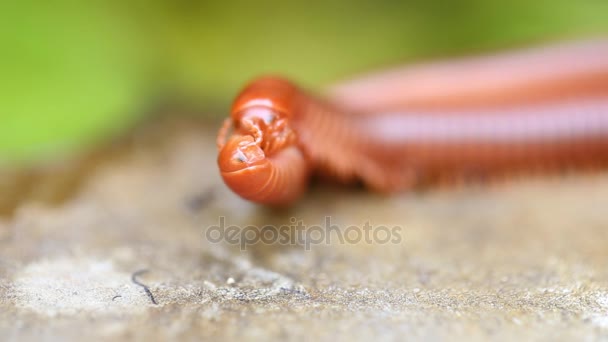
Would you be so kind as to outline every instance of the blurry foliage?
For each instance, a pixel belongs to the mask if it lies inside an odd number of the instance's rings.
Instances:
[[[279,0],[216,2],[174,1],[66,1],[16,1],[0,4],[0,160],[24,159],[79,147],[131,124],[149,104],[164,98],[184,101],[214,116],[223,116],[232,96],[245,81],[261,73],[277,73],[286,75],[309,87],[315,88],[359,72],[413,60],[503,48],[547,40],[601,35],[608,32],[608,0],[500,1],[476,0],[448,1],[385,1],[361,0],[288,2]]]

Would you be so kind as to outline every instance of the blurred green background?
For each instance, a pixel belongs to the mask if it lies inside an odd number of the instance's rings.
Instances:
[[[28,160],[76,151],[127,128],[146,113],[146,109],[161,101],[186,104],[207,115],[218,117],[225,116],[231,98],[242,84],[255,75],[268,72],[285,74],[312,88],[319,88],[326,84],[361,72],[409,61],[532,44],[542,41],[602,35],[608,32],[608,0],[500,1],[476,0],[448,1],[375,1],[369,0],[289,2],[276,0],[260,1],[100,1],[59,1],[7,1],[0,5],[0,161]]]

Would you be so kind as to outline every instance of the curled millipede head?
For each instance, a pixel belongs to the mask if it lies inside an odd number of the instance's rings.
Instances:
[[[256,142],[252,136],[235,135],[228,140],[219,153],[218,161],[220,172],[225,184],[233,191],[241,197],[255,202],[277,206],[284,206],[292,203],[304,193],[308,179],[308,171],[305,160],[298,148],[292,145],[285,148],[271,158],[267,157],[264,151]]]
[[[222,173],[243,171],[242,170],[258,166],[264,163],[266,158],[265,153],[252,136],[234,136],[221,148],[218,159],[218,163],[220,170]]]
[[[256,143],[252,136],[236,136],[231,138],[228,141],[220,151],[218,162],[221,172],[234,172],[259,165],[267,158],[264,152]]]
[[[220,151],[218,158],[218,163],[221,175],[227,186],[242,197],[247,199],[256,200],[253,197],[259,189],[264,187],[268,180],[269,171],[272,167],[262,148],[257,144],[252,136],[246,136],[236,135],[229,139]]]
[[[291,112],[291,103],[286,101],[294,88],[288,82],[272,78],[265,78],[253,82],[241,92],[235,101],[230,118],[225,121],[218,135],[217,143],[219,151],[218,164],[222,178],[229,188],[242,197],[256,202],[275,205],[284,205],[292,202],[304,192],[304,186],[307,182],[308,172],[305,159],[298,146],[295,133],[289,126],[289,116]]]
[[[255,143],[269,156],[273,155],[283,148],[291,145],[296,142],[295,134],[289,125],[289,119],[293,112],[293,101],[296,97],[296,88],[289,82],[281,78],[263,77],[252,82],[238,95],[233,105],[230,118],[225,120],[217,139],[218,150],[223,148],[231,130],[233,135],[248,136],[253,137]]]

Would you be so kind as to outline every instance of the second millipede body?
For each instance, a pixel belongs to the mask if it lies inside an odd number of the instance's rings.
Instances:
[[[549,170],[597,168],[608,165],[608,41],[569,44],[459,61],[434,63],[380,73],[334,86],[326,98],[318,97],[282,78],[266,77],[255,80],[243,89],[234,102],[230,118],[226,120],[218,137],[220,171],[226,184],[243,198],[270,205],[289,205],[303,195],[313,172],[343,183],[359,181],[379,192],[403,191],[448,178],[490,176],[540,168]]]

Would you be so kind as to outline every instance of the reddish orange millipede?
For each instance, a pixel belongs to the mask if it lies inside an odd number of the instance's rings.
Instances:
[[[305,192],[311,174],[318,173],[346,183],[359,180],[372,189],[383,192],[401,191],[448,176],[489,175],[528,169],[538,166],[549,169],[598,167],[608,165],[608,40],[565,44],[498,55],[427,64],[376,74],[335,86],[326,100],[312,95],[288,81],[277,77],[263,77],[248,84],[237,97],[230,113],[218,135],[219,167],[224,181],[235,193],[248,200],[271,205],[289,205]]]

